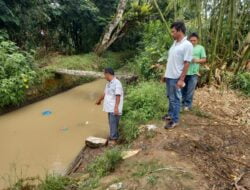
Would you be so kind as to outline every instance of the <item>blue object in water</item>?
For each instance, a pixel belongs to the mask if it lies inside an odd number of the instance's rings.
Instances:
[[[52,114],[53,113],[49,110],[46,110],[42,112],[43,117],[44,116],[48,116]]]

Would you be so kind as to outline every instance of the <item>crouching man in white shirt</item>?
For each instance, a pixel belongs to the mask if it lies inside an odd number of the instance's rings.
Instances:
[[[114,70],[111,68],[108,68],[104,69],[104,74],[105,78],[108,82],[106,85],[104,93],[97,101],[96,104],[99,105],[101,104],[102,100],[104,100],[103,110],[108,113],[108,118],[110,130],[110,135],[109,139],[111,144],[115,144],[119,136],[118,129],[119,121],[122,114],[123,102],[123,96],[124,96],[123,92],[123,88],[121,82],[115,77]]]

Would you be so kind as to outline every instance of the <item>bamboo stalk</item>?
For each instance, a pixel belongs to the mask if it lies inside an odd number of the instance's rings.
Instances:
[[[157,4],[157,0],[153,0],[155,6],[160,15],[161,18],[165,25],[167,29],[168,34],[171,36],[171,32],[167,22],[162,12],[159,7],[158,2]]]
[[[213,46],[211,58],[211,67],[209,75],[209,84],[211,84],[212,79],[212,75],[214,72],[216,68],[216,62],[215,64],[217,50],[219,38],[222,26],[222,22],[224,14],[225,8],[224,3],[225,5],[225,0],[221,0],[220,2],[219,15],[218,22],[216,30],[216,34],[213,44]]]

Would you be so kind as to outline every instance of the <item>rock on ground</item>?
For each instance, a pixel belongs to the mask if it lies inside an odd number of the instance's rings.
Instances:
[[[108,141],[107,140],[107,139],[96,137],[91,136],[89,137],[85,140],[86,147],[87,146],[91,148],[97,148],[101,147],[106,146]]]
[[[106,189],[108,190],[121,190],[123,187],[123,183],[121,182],[117,183],[116,183],[109,186],[110,187]]]

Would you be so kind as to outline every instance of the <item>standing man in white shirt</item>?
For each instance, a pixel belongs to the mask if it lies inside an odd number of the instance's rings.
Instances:
[[[171,129],[177,126],[179,122],[179,117],[181,105],[181,90],[185,85],[184,81],[186,74],[188,70],[189,64],[192,60],[193,45],[190,43],[185,35],[186,29],[185,24],[179,21],[175,22],[171,25],[171,34],[175,41],[169,50],[168,54],[168,58],[165,75],[164,77],[166,82],[167,91],[167,95],[169,102],[169,106],[168,113],[162,118],[167,121],[165,129]]]
[[[100,105],[103,99],[104,101],[103,110],[108,113],[108,116],[110,131],[109,143],[114,144],[115,144],[119,136],[118,129],[119,121],[122,114],[123,102],[123,96],[124,96],[123,92],[123,88],[121,82],[115,77],[114,70],[111,68],[107,68],[105,69],[104,70],[104,74],[105,78],[108,82],[106,85],[104,93],[98,100],[95,104]]]

